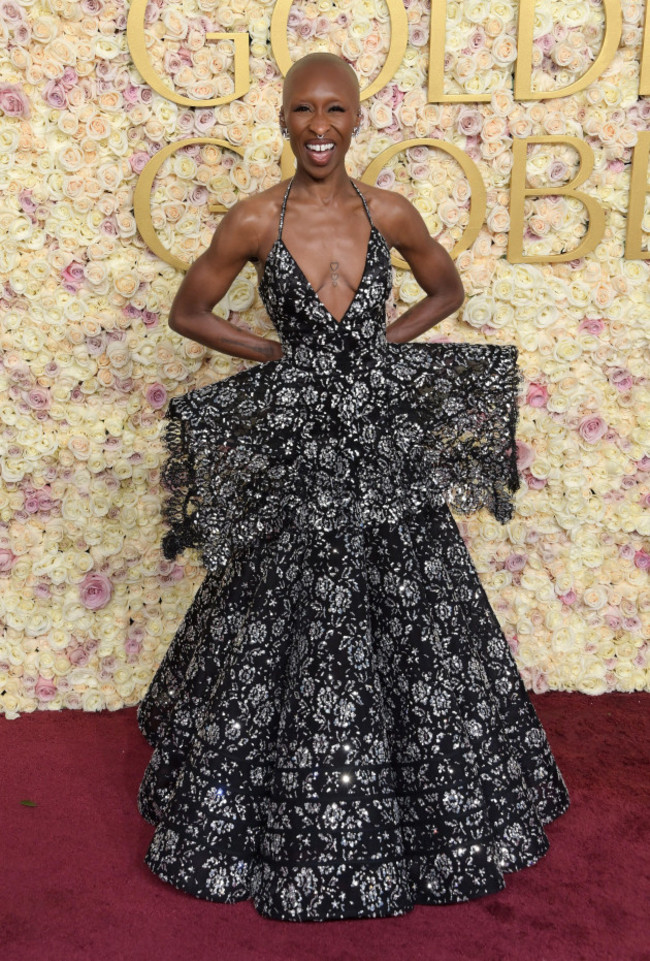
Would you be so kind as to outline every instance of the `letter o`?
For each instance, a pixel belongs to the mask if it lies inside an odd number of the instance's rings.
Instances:
[[[375,185],[378,176],[386,162],[396,154],[414,146],[428,146],[442,150],[455,159],[461,166],[470,184],[471,194],[469,222],[450,254],[454,259],[474,242],[484,222],[487,202],[486,190],[479,170],[470,158],[456,145],[431,138],[416,138],[397,143],[383,151],[372,161],[361,176],[361,181],[371,186]],[[408,263],[402,258],[393,253],[391,260],[395,267],[410,270]]]
[[[145,166],[138,178],[134,191],[134,215],[140,235],[151,251],[163,261],[180,270],[186,271],[190,265],[174,255],[163,245],[155,231],[151,214],[151,192],[154,180],[160,168],[166,159],[178,150],[191,144],[213,144],[232,151],[243,157],[243,150],[223,140],[209,137],[192,137],[168,145],[155,153]]]

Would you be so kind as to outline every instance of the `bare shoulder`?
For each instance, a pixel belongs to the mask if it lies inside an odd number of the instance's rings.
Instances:
[[[215,232],[214,241],[221,244],[226,240],[228,245],[234,245],[239,253],[254,261],[260,258],[260,251],[265,252],[269,245],[268,238],[276,233],[282,200],[286,187],[286,181],[282,181],[267,189],[243,198],[227,210]]]
[[[371,216],[377,227],[384,236],[390,246],[398,246],[408,231],[419,230],[423,224],[420,214],[410,201],[395,191],[366,184],[360,181],[355,182],[362,192],[370,210]]]

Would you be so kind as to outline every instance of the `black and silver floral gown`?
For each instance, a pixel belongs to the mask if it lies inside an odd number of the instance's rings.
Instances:
[[[535,863],[549,848],[544,826],[568,809],[568,791],[452,514],[486,508],[503,524],[512,516],[512,495],[518,488],[515,435],[521,378],[515,346],[386,342],[385,303],[392,284],[389,248],[372,220],[364,274],[354,299],[340,322],[326,309],[280,237],[290,183],[284,196],[278,234],[260,284],[260,294],[282,341],[284,356],[170,400],[165,423],[165,556],[170,559],[189,546],[199,549],[207,572],[138,709],[138,725],[154,751],[139,788],[138,810],[156,829],[144,861],[158,877],[198,898],[224,903],[247,899],[267,918],[301,921],[401,915],[419,904],[460,903],[504,888],[504,875]]]

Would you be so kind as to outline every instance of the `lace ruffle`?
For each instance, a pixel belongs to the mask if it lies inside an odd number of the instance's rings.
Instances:
[[[520,485],[516,459],[517,395],[523,383],[514,346],[438,343],[388,345],[380,364],[369,371],[353,371],[350,390],[332,387],[333,379],[281,361],[259,365],[226,380],[170,400],[163,433],[167,455],[162,468],[163,519],[168,527],[162,542],[163,555],[171,560],[188,547],[199,549],[206,569],[217,570],[290,524],[319,516],[321,526],[331,529],[353,518],[355,523],[397,521],[428,503],[467,513],[485,507],[503,524],[513,516],[513,495]]]
[[[445,503],[458,513],[471,513],[483,507],[487,508],[499,522],[506,523],[514,513],[513,496],[521,485],[517,464],[516,434],[519,415],[518,396],[525,382],[517,363],[518,349],[514,346],[437,343],[408,345],[407,375],[413,372],[409,403],[397,418],[396,441],[409,466],[414,493],[420,500],[438,504]]]

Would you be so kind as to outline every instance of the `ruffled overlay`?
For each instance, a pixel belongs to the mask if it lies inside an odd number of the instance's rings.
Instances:
[[[309,522],[317,513],[327,525],[388,520],[395,522],[426,505],[446,505],[463,514],[485,507],[503,524],[513,516],[513,496],[520,486],[516,457],[518,396],[523,384],[515,345],[479,345],[456,343],[388,344],[370,366],[362,366],[346,380],[339,368],[325,370],[311,358],[302,363],[284,359],[257,365],[227,379],[171,399],[166,413],[163,438],[167,454],[161,475],[165,494],[162,511],[168,530],[162,541],[163,554],[171,560],[187,547],[198,548],[207,570],[216,571],[283,529],[288,520]]]

